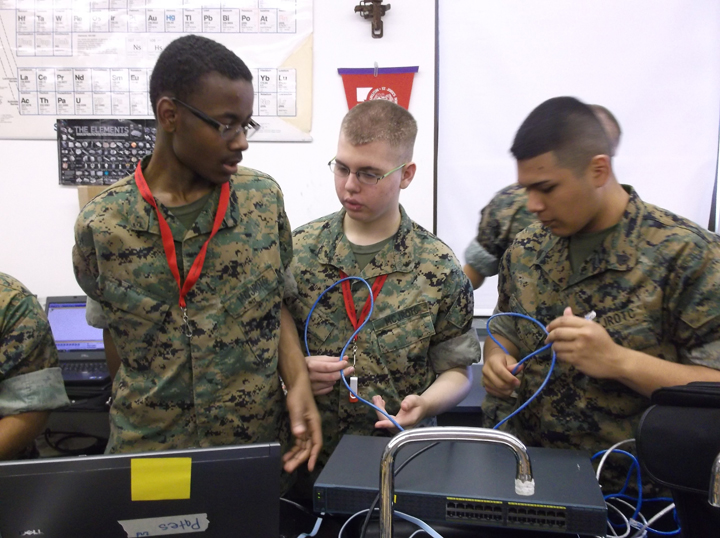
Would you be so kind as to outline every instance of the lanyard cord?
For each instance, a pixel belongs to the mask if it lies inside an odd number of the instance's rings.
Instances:
[[[162,242],[169,267],[179,289],[179,305],[183,314],[183,320],[186,331],[186,336],[190,337],[192,334],[189,327],[185,297],[200,277],[206,256],[208,245],[210,241],[218,231],[226,213],[229,202],[229,186],[227,182],[222,185],[219,202],[210,235],[201,248],[188,273],[184,283],[182,283],[177,263],[176,251],[171,230],[147,184],[141,169],[141,165],[139,161],[135,173],[135,182],[144,200],[155,209],[161,234]]]
[[[340,279],[324,290],[316,300],[312,306],[305,321],[304,334],[304,340],[307,356],[311,356],[309,348],[307,335],[310,319],[313,312],[319,302],[325,294],[339,284],[351,280],[358,280],[364,283],[368,287],[370,305],[368,314],[352,334],[345,344],[340,354],[339,361],[342,361],[346,351],[351,342],[355,339],[357,335],[368,322],[374,308],[373,290],[368,282],[360,277],[351,277],[353,276]],[[341,371],[341,378],[350,393],[363,403],[379,412],[391,421],[400,431],[405,430],[388,413],[366,400],[360,397],[356,392],[351,389],[343,372]]]

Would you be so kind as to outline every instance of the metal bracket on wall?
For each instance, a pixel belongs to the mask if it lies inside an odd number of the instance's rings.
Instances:
[[[372,20],[371,34],[373,38],[383,38],[383,23],[381,18],[385,15],[386,11],[390,10],[391,6],[390,4],[382,5],[382,0],[360,0],[360,4],[354,7],[354,11],[361,14],[363,18]]]

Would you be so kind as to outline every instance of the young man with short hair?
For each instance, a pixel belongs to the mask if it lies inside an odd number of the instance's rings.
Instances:
[[[340,285],[325,295],[313,312],[308,328],[310,355],[307,359],[312,385],[323,421],[324,445],[318,464],[324,465],[343,434],[387,435],[394,430],[392,423],[371,408],[351,401],[339,375],[357,378],[358,395],[385,409],[404,428],[414,427],[457,405],[469,391],[471,380],[470,364],[480,361],[480,347],[471,325],[473,312],[472,288],[451,250],[442,241],[412,221],[399,203],[400,192],[411,184],[417,169],[412,157],[417,128],[411,113],[389,101],[368,101],[355,106],[343,119],[336,155],[330,163],[341,210],[296,229],[293,234],[295,253],[293,269],[299,292],[288,304],[298,327],[303,328],[310,308],[323,291],[345,275],[364,277],[374,288],[375,306],[368,323],[348,349],[347,360],[338,361],[341,349],[362,320],[369,293],[363,283],[354,280],[342,290]]]
[[[549,330],[549,336],[531,322],[513,317],[499,317],[493,331],[509,354],[487,339],[482,380],[489,394],[506,399],[516,391],[518,407],[539,389],[551,365],[548,353],[529,360],[516,376],[512,372],[519,360],[549,342],[557,354],[557,363],[546,389],[507,424],[528,445],[589,450],[591,454],[632,436],[642,414],[648,407],[654,389],[698,381],[720,382],[720,240],[687,220],[643,201],[631,187],[618,184],[610,162],[611,146],[601,124],[588,106],[568,96],[548,100],[534,109],[518,130],[511,151],[517,160],[518,181],[528,192],[528,208],[539,220],[520,233],[501,260],[497,311],[523,313],[533,317]],[[608,493],[622,488],[626,469],[609,472],[601,479]]]
[[[254,128],[252,75],[246,66],[231,50],[207,38],[191,35],[174,40],[160,55],[151,77],[150,95],[158,127],[155,151],[141,161],[134,175],[120,181],[91,201],[78,217],[73,258],[77,280],[88,296],[100,303],[119,357],[114,381],[109,452],[126,452],[287,440],[286,401],[296,445],[286,455],[285,469],[290,471],[309,458],[311,467],[320,447],[319,419],[294,325],[282,299],[295,286],[289,268],[292,257],[291,234],[279,186],[268,175],[238,166],[248,145],[248,133]],[[288,388],[284,397],[279,372]]]

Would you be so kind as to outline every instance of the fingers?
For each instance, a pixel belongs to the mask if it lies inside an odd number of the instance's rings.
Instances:
[[[568,306],[569,307],[566,307],[563,313],[564,318],[565,317],[569,316],[573,316],[572,308]]]
[[[482,382],[488,393],[494,396],[503,397],[510,397],[512,393],[520,384],[520,380],[512,374],[512,369],[516,366],[517,362],[513,359],[512,361],[496,359],[485,363],[482,371],[483,375]]]
[[[320,356],[311,356],[306,358],[312,389],[314,395],[322,395],[331,392],[335,384],[340,378],[343,373],[346,377],[354,373],[354,368],[350,366],[346,358],[340,362],[336,357]]]

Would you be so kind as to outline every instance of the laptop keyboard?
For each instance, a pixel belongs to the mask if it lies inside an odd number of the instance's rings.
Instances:
[[[62,362],[60,365],[63,372],[78,372],[94,374],[102,374],[107,372],[107,365],[103,362],[79,362]]]

